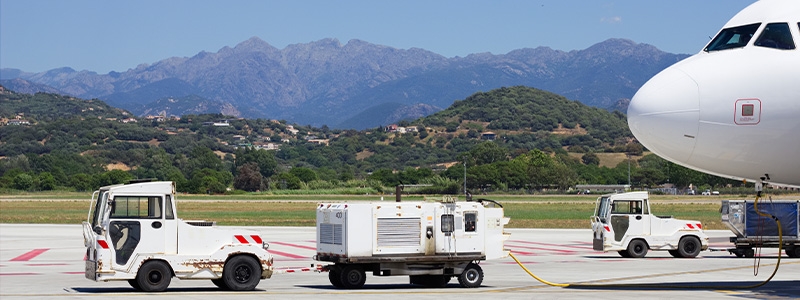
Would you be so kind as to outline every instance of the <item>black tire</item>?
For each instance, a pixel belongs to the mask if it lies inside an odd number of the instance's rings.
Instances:
[[[364,270],[361,266],[355,265],[345,265],[342,269],[339,277],[343,288],[350,289],[355,289],[363,287],[365,283],[366,279],[366,275]]]
[[[679,242],[678,247],[678,251],[681,257],[686,258],[694,258],[699,255],[702,248],[702,244],[698,238],[693,236],[687,236],[682,238]]]
[[[668,250],[668,253],[672,256],[676,258],[683,258],[678,250]]]
[[[628,255],[632,258],[644,258],[646,255],[648,251],[648,247],[645,241],[640,239],[635,239],[637,240],[632,240],[629,244],[627,251]]]
[[[149,292],[164,292],[168,287],[172,277],[172,272],[169,266],[165,262],[158,260],[152,260],[144,263],[139,269],[135,280],[142,291]]]
[[[482,269],[479,265],[470,262],[458,278],[458,281],[461,287],[468,288],[475,288],[480,286],[483,280],[484,275]]]
[[[130,279],[132,280],[127,280],[130,286],[139,291],[143,290],[142,289],[139,285],[136,279]]]
[[[245,255],[238,255],[229,259],[225,264],[223,270],[222,279],[224,283],[230,290],[237,291],[252,291],[259,284],[262,270],[260,265],[257,260],[252,257]]]
[[[229,290],[231,289],[227,286],[222,278],[218,278],[220,279],[212,279],[211,282],[216,286],[222,290]]]
[[[621,251],[617,251],[620,256],[624,258],[631,258],[631,257],[628,252],[627,250],[619,250]]]
[[[329,268],[328,277],[330,282],[334,287],[338,288],[342,288],[344,287],[341,280],[341,270],[337,267],[331,267]]]
[[[788,257],[793,258],[800,258],[800,246],[794,246],[792,247],[788,247],[784,249],[784,250]]]

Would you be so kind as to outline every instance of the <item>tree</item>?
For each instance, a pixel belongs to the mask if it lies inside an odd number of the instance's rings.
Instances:
[[[496,162],[504,161],[508,160],[508,153],[507,149],[501,147],[495,142],[488,141],[479,144],[471,149],[468,154],[469,158],[468,164],[473,165],[477,165],[490,164]]]
[[[241,148],[236,150],[236,166],[238,167],[253,161],[258,165],[261,175],[267,178],[275,174],[278,165],[273,153],[263,149],[254,149],[249,147],[247,148]]]
[[[92,177],[84,173],[80,173],[70,177],[69,182],[69,186],[73,188],[77,191],[81,192],[94,190],[96,188],[92,184]]]
[[[54,177],[51,173],[47,172],[43,172],[38,175],[39,189],[44,191],[45,190],[52,190],[54,189],[56,185],[56,181]]]
[[[301,180],[294,175],[290,173],[286,172],[282,172],[272,176],[270,179],[271,183],[271,188],[282,189],[300,189],[302,185]]]
[[[600,162],[599,158],[595,153],[590,151],[590,152],[585,153],[581,158],[581,160],[584,164],[589,165],[593,165],[598,166]]]
[[[312,170],[312,169],[304,167],[296,167],[292,169],[288,172],[294,175],[299,179],[302,181],[307,183],[318,179],[318,177],[317,173]]]
[[[34,184],[34,180],[33,177],[27,174],[23,173],[21,173],[14,177],[13,185],[15,189],[22,190],[28,190],[32,188]]]
[[[251,192],[256,191],[263,189],[263,178],[260,172],[258,164],[254,162],[249,162],[237,168],[237,174],[234,180],[234,188],[242,190]]]

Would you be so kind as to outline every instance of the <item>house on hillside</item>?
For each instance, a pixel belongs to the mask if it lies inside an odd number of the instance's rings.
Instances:
[[[496,139],[496,134],[493,132],[485,132],[481,134],[481,139],[485,140],[492,141]]]
[[[9,120],[7,123],[7,125],[18,125],[16,126],[25,125],[30,125],[30,122],[26,120],[22,119],[12,119],[14,120]]]
[[[320,145],[328,146],[329,144],[329,139],[309,139],[308,142]]]

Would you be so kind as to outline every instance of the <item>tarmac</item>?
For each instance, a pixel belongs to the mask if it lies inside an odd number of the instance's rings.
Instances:
[[[231,292],[218,290],[209,280],[183,280],[173,279],[168,290],[162,293],[138,293],[125,282],[95,282],[84,278],[84,249],[81,225],[0,224],[0,299],[40,299],[44,298],[95,299],[103,298],[130,299],[178,298],[193,299],[227,298],[240,299],[288,298],[293,299],[329,298],[366,299],[502,299],[725,299],[800,299],[800,260],[781,256],[779,268],[771,281],[760,287],[746,287],[764,282],[772,275],[778,262],[777,248],[764,248],[756,258],[737,258],[725,251],[704,251],[695,259],[675,259],[664,251],[650,251],[644,259],[621,258],[616,252],[605,253],[592,250],[590,229],[505,229],[512,235],[505,245],[535,276],[553,283],[591,284],[595,286],[552,287],[532,278],[510,258],[481,262],[485,277],[480,288],[461,288],[454,278],[446,288],[426,288],[410,284],[407,276],[376,277],[369,274],[365,286],[356,290],[343,290],[332,287],[325,273],[314,272],[312,266],[322,263],[311,259],[315,253],[315,227],[246,227],[260,232],[263,239],[269,242],[278,273],[260,283],[254,292]],[[730,231],[705,231],[711,237],[712,247],[721,249],[729,247]]]

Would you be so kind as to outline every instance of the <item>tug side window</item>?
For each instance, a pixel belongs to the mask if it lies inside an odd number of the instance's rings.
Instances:
[[[153,219],[160,219],[162,216],[162,198],[157,196],[146,197],[138,196],[119,196],[114,198],[111,204],[112,206],[111,218],[130,218]]]
[[[626,201],[628,200],[618,200],[613,203],[612,209],[612,213],[617,214],[643,214],[643,208],[642,201],[640,200]]]
[[[166,200],[165,215],[168,220],[174,219],[174,215],[173,210],[172,200],[170,195],[166,195]]]

